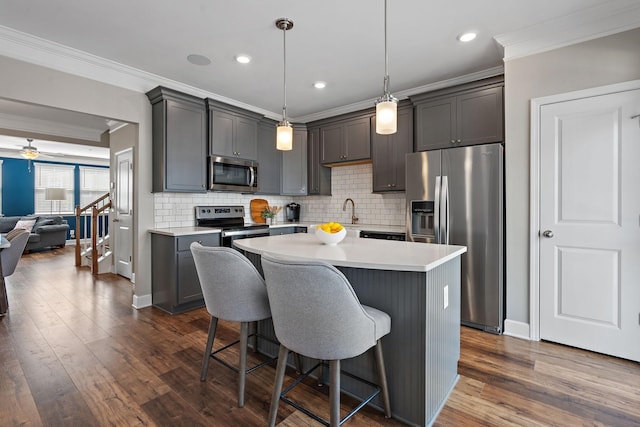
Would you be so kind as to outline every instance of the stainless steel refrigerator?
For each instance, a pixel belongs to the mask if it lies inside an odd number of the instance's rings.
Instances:
[[[461,288],[461,323],[493,333],[502,333],[504,316],[504,154],[502,144],[488,144],[407,154],[406,161],[407,241],[430,243],[464,245],[469,249],[462,257]]]

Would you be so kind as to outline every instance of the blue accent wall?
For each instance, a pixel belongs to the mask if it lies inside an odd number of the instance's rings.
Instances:
[[[33,214],[35,209],[34,197],[35,179],[34,165],[32,161],[30,173],[27,160],[11,158],[4,158],[0,157],[2,160],[2,211],[3,216],[22,216]],[[71,165],[75,165],[74,178],[75,187],[74,196],[74,206],[80,204],[80,166],[100,167],[109,168],[104,166],[71,163],[38,161],[38,163],[49,163]],[[71,216],[62,216],[68,221],[70,228],[75,230],[75,215]]]
[[[2,213],[6,216],[28,215],[34,212],[34,181],[33,164],[30,173],[28,171],[28,161],[19,159],[7,158],[3,158],[2,169]]]

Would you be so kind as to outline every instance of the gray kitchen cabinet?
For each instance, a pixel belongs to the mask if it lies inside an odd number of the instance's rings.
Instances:
[[[375,133],[376,119],[374,115],[371,122],[371,137],[373,169],[373,192],[405,191],[405,154],[413,152],[413,108],[410,106],[398,107],[398,122],[397,133],[390,135],[380,135]]]
[[[208,98],[206,102],[209,118],[209,154],[226,157],[257,160],[258,154],[258,123],[262,115],[224,104]]]
[[[320,127],[321,164],[330,164],[360,161],[370,159],[371,155],[370,148],[370,115],[367,115],[327,124]]]
[[[423,151],[444,148],[499,142],[503,142],[504,138],[503,119],[503,83],[501,78],[493,78],[456,87],[411,97],[415,107],[415,151]]]
[[[146,94],[152,105],[152,155],[153,163],[152,192],[206,192],[206,124],[207,120],[204,100],[159,86]]]
[[[258,128],[258,143],[257,148],[258,174],[258,193],[263,194],[280,194],[281,184],[282,152],[276,149],[276,121],[260,121]]]
[[[172,314],[204,306],[204,301],[193,258],[190,249],[190,244],[197,241],[206,246],[220,246],[220,233],[173,236],[156,233],[152,233],[152,305]]]
[[[331,195],[331,168],[322,165],[320,158],[320,152],[321,148],[320,139],[320,128],[308,129],[307,136],[308,164],[307,168],[308,172],[308,195]]]
[[[294,127],[293,134],[293,146],[291,151],[282,151],[282,162],[281,191],[282,195],[307,195],[307,132],[306,128],[298,128]]]

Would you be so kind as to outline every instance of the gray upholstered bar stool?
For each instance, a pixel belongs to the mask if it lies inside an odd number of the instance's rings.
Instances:
[[[264,280],[253,264],[246,257],[236,250],[224,247],[206,247],[194,241],[190,247],[202,289],[207,310],[211,316],[207,342],[201,370],[201,380],[205,382],[210,358],[214,359],[229,368],[239,373],[238,398],[238,407],[244,407],[245,376],[249,373],[260,367],[272,362],[274,358],[247,369],[247,349],[249,334],[249,323],[267,319],[271,316]],[[214,352],[212,350],[218,319],[241,323],[240,339]],[[240,342],[240,358],[238,367],[233,366],[216,356],[216,354]]]
[[[391,320],[389,315],[377,309],[360,304],[347,278],[336,268],[324,262],[282,260],[266,253],[261,256],[276,337],[281,343],[269,418],[269,426],[275,425],[279,403],[281,399],[327,426],[336,427],[344,422],[381,392],[385,414],[389,418],[391,413],[380,339],[390,332]],[[304,378],[299,378],[282,393],[282,389],[288,351],[323,361],[329,361],[330,403],[330,423],[288,399],[285,394]],[[340,360],[355,357],[373,347],[375,351],[379,385],[373,393],[341,420],[340,415]],[[304,374],[306,376],[318,368],[319,363]]]
[[[2,276],[0,286],[0,317],[6,315],[9,305],[6,291],[5,278],[13,274],[26,246],[29,236],[29,231],[22,229],[15,229],[6,234],[6,238],[11,244],[11,246],[5,249],[0,249],[0,260],[1,266],[0,273]]]

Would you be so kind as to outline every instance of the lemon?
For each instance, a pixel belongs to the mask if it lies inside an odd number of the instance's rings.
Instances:
[[[341,231],[344,227],[339,223],[331,221],[331,222],[326,223],[317,225],[317,227],[325,232],[330,233],[337,233]]]

